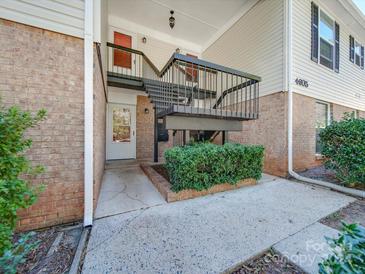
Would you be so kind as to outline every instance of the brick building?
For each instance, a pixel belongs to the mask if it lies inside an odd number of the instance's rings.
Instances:
[[[18,228],[24,230],[84,219],[84,225],[91,225],[106,160],[122,159],[153,160],[162,159],[165,148],[183,144],[191,139],[203,138],[219,144],[225,141],[265,145],[265,172],[286,177],[291,163],[296,172],[321,164],[320,150],[318,146],[318,132],[332,121],[341,119],[345,112],[352,112],[359,117],[365,117],[365,73],[364,69],[365,17],[351,1],[270,0],[212,1],[205,9],[197,8],[204,0],[197,0],[195,5],[174,4],[170,7],[151,1],[86,0],[27,2],[15,0],[0,3],[0,98],[5,106],[18,105],[32,112],[44,107],[48,112],[47,120],[27,133],[35,142],[27,155],[35,163],[44,165],[47,171],[33,183],[45,183],[46,189],[35,205],[20,213]],[[170,9],[175,9],[175,27],[169,27]]]

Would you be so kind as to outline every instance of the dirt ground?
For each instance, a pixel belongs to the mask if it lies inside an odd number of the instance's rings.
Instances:
[[[309,178],[323,181],[339,185],[344,186],[344,185],[341,181],[336,178],[336,175],[334,171],[326,169],[323,165],[321,166],[315,167],[299,173],[302,176]],[[357,185],[351,187],[362,190],[365,190],[365,186],[363,185]]]
[[[19,273],[30,273],[28,274],[49,273],[55,274],[64,273],[68,271],[72,263],[82,231],[82,226],[79,224],[74,224],[69,226],[64,226],[54,227],[37,231],[34,231],[31,241],[40,241],[38,247],[30,252],[27,257],[26,262],[18,266],[17,271]],[[21,236],[21,233],[14,236],[15,240]]]
[[[236,268],[234,271],[230,272],[230,274],[259,274],[263,273],[268,274],[304,274],[305,272],[298,268],[298,267],[291,263],[285,258],[280,255],[275,253],[272,251],[268,251],[263,254],[246,262],[242,265]]]
[[[158,173],[168,181],[170,182],[170,179],[167,171],[165,167],[163,166],[165,165],[152,165],[151,167]]]
[[[299,173],[302,176],[314,179],[321,180],[328,182],[334,183],[336,184],[340,184],[340,182],[336,177],[334,172],[325,168],[322,164],[321,166],[315,167]]]
[[[336,229],[340,230],[342,226],[341,221],[343,221],[349,224],[350,223],[357,223],[363,226],[365,226],[365,200],[358,200],[354,202],[345,207],[338,211],[326,217],[320,221],[321,223]]]

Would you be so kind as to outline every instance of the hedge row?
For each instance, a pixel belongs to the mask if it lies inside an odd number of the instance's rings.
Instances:
[[[198,143],[181,147],[174,147],[165,151],[165,158],[166,162],[165,166],[169,174],[172,190],[177,192],[181,190],[188,189],[203,190],[212,187],[213,185],[225,183],[234,184],[241,180],[250,178],[257,179],[261,178],[263,164],[264,148],[260,146],[233,144],[228,143],[222,146],[209,143]]]
[[[321,154],[325,156],[326,160],[325,164],[327,168],[334,170],[338,179],[348,186],[358,186],[365,187],[365,119],[355,119],[352,115],[347,115],[343,120],[338,122],[334,121],[331,125],[327,126],[320,134],[320,139],[322,150]]]

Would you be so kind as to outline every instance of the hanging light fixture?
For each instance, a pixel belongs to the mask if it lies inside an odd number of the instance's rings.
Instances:
[[[172,10],[170,10],[170,13],[171,15],[169,19],[169,25],[171,29],[175,26],[175,18],[173,17],[174,11]]]

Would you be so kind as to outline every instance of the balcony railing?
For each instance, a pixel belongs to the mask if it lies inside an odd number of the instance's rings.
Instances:
[[[108,83],[113,85],[119,82],[127,86],[134,86],[146,91],[157,112],[158,118],[170,115],[179,115],[203,117],[209,117],[219,119],[248,120],[258,118],[259,110],[259,87],[260,77],[213,63],[180,54],[174,53],[160,72],[143,52],[108,43]]]

